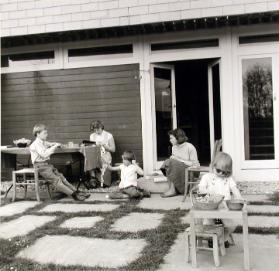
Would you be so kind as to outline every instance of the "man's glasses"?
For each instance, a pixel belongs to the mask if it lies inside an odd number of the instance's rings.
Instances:
[[[220,174],[225,175],[223,176],[228,176],[232,173],[230,171],[226,171],[216,168],[215,168],[217,173]]]

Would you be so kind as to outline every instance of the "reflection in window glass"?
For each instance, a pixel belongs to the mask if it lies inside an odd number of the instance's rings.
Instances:
[[[158,161],[162,161],[166,159],[170,154],[167,147],[165,147],[169,145],[169,139],[168,132],[172,129],[173,125],[172,112],[172,100],[171,77],[171,69],[166,69],[155,67],[154,70],[154,77],[155,99],[156,121],[157,145],[157,157]]]
[[[45,51],[43,52],[37,52],[27,53],[17,54],[7,55],[1,56],[1,67],[11,67],[26,66],[30,66],[47,64],[51,64],[55,63],[55,60],[54,51]]]
[[[244,116],[245,160],[263,160],[274,159],[274,130],[273,107],[272,73],[272,59],[269,57],[264,58],[246,59],[242,60],[242,69],[243,91]]]

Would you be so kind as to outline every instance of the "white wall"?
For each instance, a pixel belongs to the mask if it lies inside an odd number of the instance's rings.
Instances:
[[[221,16],[260,12],[273,11],[279,10],[279,0],[1,0],[0,6],[1,32],[1,36],[11,36],[51,32],[72,30],[96,28],[129,25],[194,18]]]

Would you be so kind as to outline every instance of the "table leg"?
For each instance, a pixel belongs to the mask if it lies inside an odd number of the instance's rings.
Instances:
[[[182,201],[183,202],[185,202],[187,195],[188,190],[189,176],[189,172],[187,168],[185,170],[185,190],[184,195]]]
[[[193,215],[191,211],[190,213],[190,243],[191,249],[190,247],[191,255],[191,259],[192,265],[193,267],[197,267],[197,263],[196,246],[196,242],[195,225],[195,220]]]
[[[249,239],[248,232],[248,219],[247,210],[246,210],[244,211],[243,212],[243,240],[244,258],[244,269],[246,270],[250,270],[250,255],[249,246],[249,242],[248,237]]]

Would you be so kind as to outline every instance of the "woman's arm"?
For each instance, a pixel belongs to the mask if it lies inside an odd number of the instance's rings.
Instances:
[[[103,147],[104,147],[106,151],[108,151],[112,153],[114,153],[116,148],[115,147],[115,142],[113,136],[109,139],[109,140],[107,145],[103,145]]]
[[[186,165],[189,166],[193,166],[193,162],[189,160],[185,160],[177,156],[173,155],[169,158],[171,159],[178,160],[176,161],[182,162]]]

